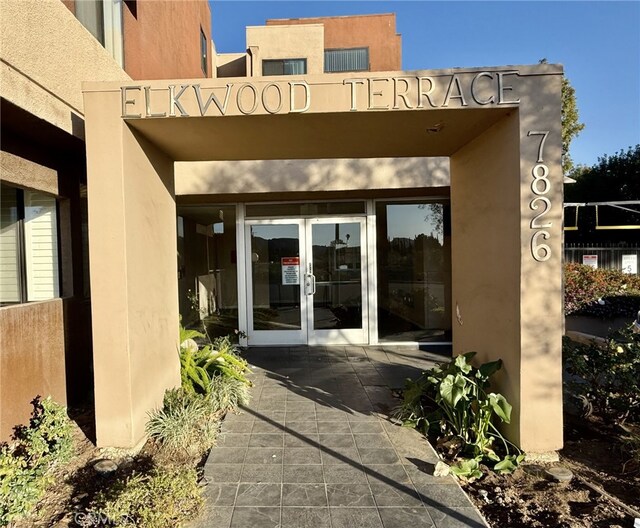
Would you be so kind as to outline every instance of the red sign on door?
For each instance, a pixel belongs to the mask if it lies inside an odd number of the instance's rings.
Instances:
[[[282,285],[300,285],[300,261],[299,257],[281,257],[282,277]]]

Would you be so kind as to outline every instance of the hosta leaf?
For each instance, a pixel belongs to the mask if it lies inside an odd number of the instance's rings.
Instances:
[[[496,372],[501,369],[502,365],[502,360],[501,359],[486,363],[480,366],[478,370],[477,377],[483,379],[487,379],[493,375]]]
[[[512,408],[513,407],[509,404],[504,396],[500,394],[490,393],[488,396],[491,407],[496,414],[502,421],[506,423],[510,423],[510,419]]]
[[[464,397],[465,391],[466,381],[464,377],[458,374],[454,377],[453,375],[447,375],[442,382],[439,389],[441,398],[451,407],[455,407],[460,400]]]

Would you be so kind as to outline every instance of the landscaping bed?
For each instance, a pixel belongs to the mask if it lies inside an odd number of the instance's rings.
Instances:
[[[493,528],[511,527],[534,528],[556,527],[561,528],[631,528],[635,515],[626,508],[640,511],[640,471],[630,463],[625,446],[626,433],[606,424],[600,419],[593,417],[585,420],[569,419],[565,425],[565,445],[560,454],[560,462],[552,464],[525,464],[511,475],[500,475],[490,472],[481,480],[463,484],[464,488]],[[558,465],[570,469],[574,475],[570,482],[557,482],[547,477],[543,471],[549,467]],[[618,501],[628,507],[621,506]]]
[[[198,332],[181,329],[180,354],[182,386],[165,391],[162,405],[150,412],[146,428],[148,440],[138,450],[97,449],[92,442],[94,418],[89,410],[71,412],[75,420],[70,420],[65,409],[49,399],[34,402],[34,413],[30,424],[19,429],[11,443],[3,445],[0,455],[0,526],[9,525],[18,528],[53,526],[103,526],[161,528],[181,526],[197,517],[203,505],[201,480],[203,465],[209,451],[215,444],[224,415],[249,402],[251,383],[247,377],[250,368],[227,337],[210,340]],[[205,341],[204,347],[193,339]]]

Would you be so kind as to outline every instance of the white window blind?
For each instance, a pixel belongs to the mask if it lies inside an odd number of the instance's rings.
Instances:
[[[54,197],[33,192],[25,191],[24,195],[25,215],[25,249],[27,280],[27,301],[34,301],[50,299],[59,296],[59,269],[57,235],[57,224],[56,201]]]
[[[17,201],[17,193],[15,189],[3,186],[0,192],[0,302],[20,302],[20,297],[19,237]]]

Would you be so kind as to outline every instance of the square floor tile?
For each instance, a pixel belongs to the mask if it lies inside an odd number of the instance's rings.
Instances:
[[[316,420],[315,410],[299,411],[291,411],[287,409],[285,417],[285,423],[287,424],[291,422],[314,421]]]
[[[342,434],[328,433],[326,434],[319,434],[319,441],[322,446],[331,447],[336,447],[347,448],[354,447],[354,440],[352,434]]]
[[[208,483],[203,492],[203,497],[206,503],[211,506],[233,506],[235,501],[238,485],[231,483]]]
[[[349,508],[339,507],[330,509],[332,528],[383,528],[377,508]]]
[[[246,453],[245,462],[247,464],[282,464],[283,456],[283,448],[275,448],[248,448]]]
[[[372,482],[370,485],[377,507],[420,507],[422,504],[418,494],[411,484]]]
[[[278,433],[282,434],[284,431],[284,426],[274,423],[267,421],[260,420],[256,420],[253,425],[251,432],[254,433],[277,434]]]
[[[365,464],[365,472],[370,483],[376,482],[387,483],[397,482],[400,483],[405,484],[410,482],[410,479],[403,465],[397,464]]]
[[[240,480],[243,483],[281,483],[282,481],[283,472],[282,465],[278,464],[245,464],[242,469]]]
[[[250,438],[249,443],[249,447],[283,447],[284,443],[283,444],[284,439],[282,433],[273,434],[269,433],[253,433]]]
[[[424,507],[395,507],[393,508],[380,508],[379,513],[383,521],[384,528],[435,528],[433,522],[427,511]]]
[[[321,450],[322,463],[326,465],[335,464],[360,464],[360,458],[358,452],[355,448],[344,448],[336,447],[332,448],[326,447]]]
[[[324,465],[324,478],[327,483],[359,483],[363,484],[368,482],[365,474],[361,466],[357,465],[355,466],[347,464],[337,464],[333,465]]]
[[[327,496],[324,484],[318,483],[284,483],[282,490],[282,503],[283,507],[288,506],[327,506]]]
[[[252,506],[256,507],[261,506],[281,506],[281,484],[271,483],[242,483],[238,485],[236,501],[236,507],[241,506]]]
[[[318,434],[317,425],[316,420],[308,420],[306,421],[287,421],[285,427],[287,432],[291,433],[292,432],[304,434],[307,433],[311,433]]]
[[[282,509],[282,528],[330,528],[330,514],[328,508],[318,507],[287,507]]]
[[[357,421],[351,422],[351,430],[353,434],[370,434],[383,433],[384,431],[382,425],[376,420],[374,421]]]
[[[284,464],[320,464],[321,460],[320,451],[316,448],[308,448],[310,447],[297,448],[293,447],[284,449]]]
[[[228,422],[225,420],[222,425],[221,430],[224,433],[250,433],[254,424],[254,420],[248,421],[234,421]]]
[[[240,508],[236,507],[233,512],[230,528],[280,528],[280,507],[244,507]]]
[[[394,449],[376,448],[359,448],[358,450],[363,464],[386,464],[401,463]]]
[[[284,447],[319,447],[319,438],[317,434],[313,433],[289,433],[284,435]]]
[[[327,484],[327,494],[330,507],[331,506],[354,507],[365,507],[376,506],[368,484],[362,484],[352,483],[350,484]]]
[[[382,433],[377,433],[375,434],[354,434],[354,439],[357,447],[365,449],[368,448],[383,448],[392,449],[393,446],[386,434]]]
[[[216,483],[225,482],[236,483],[240,481],[242,466],[241,464],[216,464],[206,468],[206,478],[211,482],[218,482]]]
[[[250,434],[246,433],[223,433],[218,436],[217,441],[217,447],[248,447],[249,443]]]
[[[322,434],[351,434],[351,429],[349,425],[349,422],[345,420],[345,421],[317,421],[318,432]]]
[[[215,464],[242,464],[244,460],[247,448],[214,447],[210,452],[206,465]]]
[[[321,465],[298,465],[292,464],[290,465],[284,465],[283,470],[283,482],[288,483],[324,483],[323,468]]]

